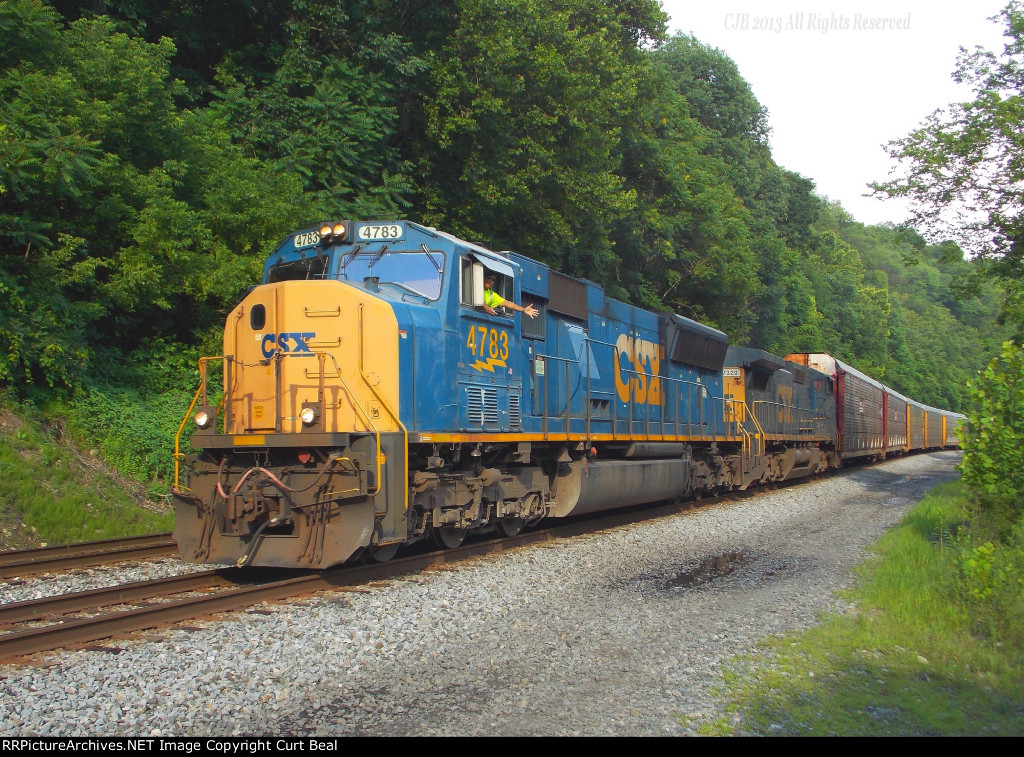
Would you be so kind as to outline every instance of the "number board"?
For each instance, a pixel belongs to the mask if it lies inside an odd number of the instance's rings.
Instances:
[[[358,241],[368,242],[371,241],[396,241],[404,238],[404,224],[398,223],[369,223],[357,225],[356,236]]]
[[[294,247],[297,249],[318,244],[321,238],[318,231],[311,231],[309,232],[301,233],[294,236],[293,241]]]

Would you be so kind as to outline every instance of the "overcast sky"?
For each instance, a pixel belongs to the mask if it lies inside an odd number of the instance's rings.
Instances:
[[[919,0],[760,0],[661,0],[672,32],[693,33],[701,42],[723,50],[736,64],[759,102],[768,109],[772,152],[777,163],[814,181],[819,194],[840,202],[858,220],[865,223],[900,222],[906,217],[901,203],[864,197],[869,182],[886,179],[893,166],[881,145],[907,135],[936,109],[950,103],[970,99],[970,90],[951,81],[959,48],[979,45],[996,52],[1002,52],[1001,24],[987,21],[1006,5],[1005,0],[973,0],[926,2]]]

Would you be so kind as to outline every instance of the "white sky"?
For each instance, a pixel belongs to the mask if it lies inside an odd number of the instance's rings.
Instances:
[[[768,109],[773,157],[777,163],[814,181],[819,194],[840,202],[857,220],[869,224],[904,221],[905,215],[901,202],[865,197],[868,182],[885,180],[894,166],[881,146],[908,134],[935,110],[950,103],[971,99],[970,89],[951,80],[960,46],[973,49],[976,44],[997,53],[1002,51],[1001,23],[987,21],[1006,5],[1006,0],[971,0],[927,2],[920,0],[710,0],[662,0],[670,33],[690,33],[703,43],[720,49],[734,61],[760,103]],[[864,19],[895,19],[903,24],[902,30],[863,29]],[[802,13],[803,29],[786,29],[791,17],[795,23]]]

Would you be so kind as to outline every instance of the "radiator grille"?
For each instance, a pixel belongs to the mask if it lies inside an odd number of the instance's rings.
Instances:
[[[497,424],[498,420],[497,390],[491,387],[468,386],[467,391],[467,419],[471,425],[478,425]]]
[[[510,428],[514,430],[518,430],[521,424],[520,407],[520,396],[517,394],[509,394],[509,418]]]

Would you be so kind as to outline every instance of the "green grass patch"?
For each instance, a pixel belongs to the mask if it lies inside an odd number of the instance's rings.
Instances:
[[[109,470],[98,455],[80,452],[64,441],[54,427],[47,427],[41,419],[21,412],[17,415],[0,404],[0,546],[18,548],[49,544],[60,544],[169,531],[174,521],[169,513],[160,514],[144,508],[145,497],[129,494],[122,479]]]
[[[730,716],[710,726],[718,734],[728,722],[732,733],[811,736],[1024,735],[1024,590],[1021,529],[1015,530],[1013,538],[1000,543],[980,542],[977,534],[988,530],[971,505],[967,487],[958,482],[937,487],[876,545],[877,556],[861,567],[857,587],[848,594],[859,610],[851,614],[829,618],[821,625],[799,635],[767,641],[760,655],[736,661],[722,696]]]

